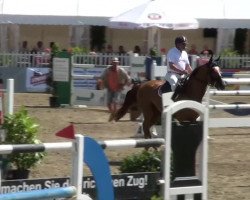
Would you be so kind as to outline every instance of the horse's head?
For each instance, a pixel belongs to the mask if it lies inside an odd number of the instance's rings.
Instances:
[[[208,85],[214,87],[219,90],[224,90],[225,88],[225,83],[222,78],[221,71],[220,67],[219,67],[218,63],[220,59],[220,57],[214,60],[212,55],[209,60],[208,63],[205,64],[206,67],[208,67]]]
[[[218,64],[220,57],[216,58],[218,59],[213,59],[213,55],[212,54],[208,62],[196,68],[195,69],[192,73],[190,78],[193,79],[194,79],[201,83],[205,86],[209,85],[219,90],[224,90],[225,88],[225,82],[223,81],[220,68]]]

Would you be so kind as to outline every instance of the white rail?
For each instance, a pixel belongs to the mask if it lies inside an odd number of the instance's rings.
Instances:
[[[209,105],[209,108],[212,109],[237,109],[250,108],[250,104],[221,104],[221,105],[219,104],[217,105]]]
[[[223,80],[224,80],[226,84],[239,84],[237,85],[242,84],[250,84],[250,78],[223,78]]]
[[[245,103],[239,104],[222,104],[210,105],[210,96],[230,96],[235,95],[233,96],[238,96],[242,95],[242,96],[246,95],[250,95],[250,90],[232,90],[226,91],[208,90],[209,92],[207,93],[206,100],[206,104],[210,110],[213,109],[213,110],[218,109],[248,109],[250,108],[250,104],[243,104]],[[250,127],[250,118],[248,117],[242,117],[238,116],[240,117],[228,118],[209,118],[209,127],[212,128],[217,128],[236,127]],[[223,80],[229,85],[233,84],[240,85],[246,85],[250,84],[250,78],[224,78]]]
[[[210,95],[217,96],[222,96],[235,95],[239,96],[243,95],[242,96],[246,95],[250,95],[250,91],[248,90],[237,90],[223,91],[211,90],[209,91]]]

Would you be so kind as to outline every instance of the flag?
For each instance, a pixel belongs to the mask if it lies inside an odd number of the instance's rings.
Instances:
[[[72,124],[70,124],[70,125],[61,130],[55,134],[57,136],[66,138],[71,139],[75,139],[74,125]]]

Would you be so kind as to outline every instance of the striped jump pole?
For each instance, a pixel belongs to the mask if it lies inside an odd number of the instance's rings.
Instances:
[[[250,108],[250,104],[219,104],[217,105],[209,105],[209,108],[212,109],[245,109],[249,108],[248,109]]]
[[[165,144],[165,140],[162,138],[156,138],[154,139],[134,139],[116,140],[110,140],[100,141],[98,142],[101,146],[103,149],[110,148],[129,148],[127,147],[135,148],[139,148],[156,147],[160,147],[160,146]]]
[[[3,200],[39,200],[51,198],[70,198],[76,195],[76,188],[73,186],[69,186],[71,187],[60,188],[56,188],[40,190],[36,190],[24,192],[11,193],[5,194],[0,195],[0,199]]]
[[[233,95],[237,96],[235,95],[239,96],[250,95],[250,91],[248,90],[233,90],[223,91],[211,90],[209,91],[210,95],[217,96],[224,96]]]
[[[250,78],[223,78],[223,80],[224,80],[226,84],[249,84],[250,82]]]
[[[71,142],[62,142],[58,143],[51,143],[33,144],[18,144],[12,145],[8,144],[4,145],[0,145],[0,154],[4,154],[21,153],[29,153],[40,152],[57,150],[70,149],[73,147],[73,143]]]

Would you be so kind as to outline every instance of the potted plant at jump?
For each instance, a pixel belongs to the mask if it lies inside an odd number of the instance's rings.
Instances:
[[[9,114],[4,117],[3,129],[5,129],[6,135],[5,144],[38,144],[42,142],[37,138],[38,132],[39,125],[35,121],[35,119],[28,115],[28,111],[23,107],[18,111],[13,114]],[[15,153],[7,155],[7,160],[9,164],[10,169],[8,172],[6,179],[23,179],[28,178],[29,173],[31,168],[34,167],[44,158],[45,154],[44,152],[37,152],[33,153]]]

